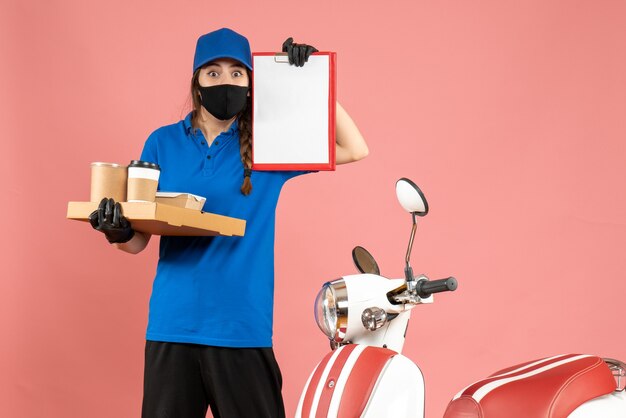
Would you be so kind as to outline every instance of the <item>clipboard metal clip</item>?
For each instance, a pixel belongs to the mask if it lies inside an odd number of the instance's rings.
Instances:
[[[289,63],[289,62],[288,54],[287,53],[279,52],[281,53],[276,53],[274,56],[274,61],[277,63]]]

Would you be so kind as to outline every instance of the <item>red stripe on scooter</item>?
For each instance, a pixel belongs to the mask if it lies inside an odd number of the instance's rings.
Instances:
[[[329,352],[322,360],[318,365],[306,389],[306,393],[304,398],[301,417],[308,418],[310,414],[314,398],[315,392],[321,378],[321,376],[328,362],[334,353],[335,352]]]
[[[354,343],[344,346],[342,352],[340,352],[332,366],[323,386],[319,400],[315,417],[318,418],[327,418],[330,404],[334,391],[337,386],[337,381],[341,372],[353,350],[357,347]]]
[[[518,365],[512,368],[502,370],[496,373],[491,377],[480,381],[465,389],[461,396],[473,396],[477,390],[489,383],[502,379],[513,377],[527,373],[546,366],[553,363],[577,356],[574,354],[569,354],[550,359],[546,359],[546,361],[541,362],[531,367],[525,368],[521,365]],[[507,374],[510,371],[521,367],[522,369],[516,372]],[[531,364],[534,362],[528,362],[527,364]]]
[[[353,367],[345,386],[340,403],[337,418],[352,418],[361,416],[369,400],[372,391],[384,367],[391,358],[397,354],[396,352],[388,349],[376,347],[367,347],[361,354]]]
[[[336,352],[334,351],[327,354],[318,365],[306,389],[301,415],[304,418],[309,418],[315,398],[315,394],[323,373],[329,362],[329,361]],[[339,348],[337,357],[341,356],[344,351],[348,348],[348,354],[354,349],[354,345],[348,345]],[[335,365],[340,358],[336,358],[334,363]]]

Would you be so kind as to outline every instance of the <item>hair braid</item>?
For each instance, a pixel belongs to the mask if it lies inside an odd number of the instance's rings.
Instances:
[[[250,177],[252,165],[251,122],[251,112],[250,99],[248,96],[246,107],[239,118],[240,153],[242,162],[244,169],[244,180],[240,191],[245,195],[250,195],[252,188]]]

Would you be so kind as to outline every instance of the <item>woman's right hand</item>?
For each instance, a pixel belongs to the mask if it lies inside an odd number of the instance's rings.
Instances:
[[[91,213],[89,217],[89,221],[92,227],[96,230],[102,232],[110,243],[125,243],[131,240],[136,233],[132,228],[129,221],[123,216],[120,202],[116,203],[113,198],[103,198],[99,205],[97,210]]]

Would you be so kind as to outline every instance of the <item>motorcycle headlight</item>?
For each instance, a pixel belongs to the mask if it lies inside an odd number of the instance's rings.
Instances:
[[[343,342],[346,334],[348,321],[347,289],[344,280],[340,279],[335,281],[324,284],[316,298],[315,305],[315,316],[318,326],[325,335],[331,340],[338,342]]]

